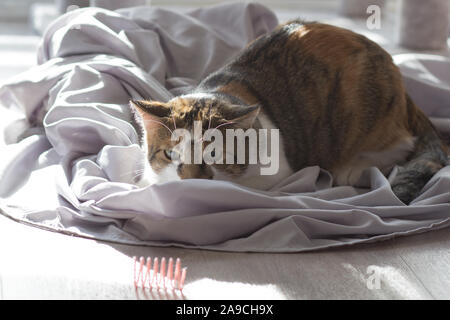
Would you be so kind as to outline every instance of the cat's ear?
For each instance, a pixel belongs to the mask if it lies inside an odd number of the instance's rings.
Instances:
[[[150,118],[154,119],[155,118],[160,118],[169,117],[171,110],[168,104],[156,101],[136,100],[130,100],[130,107],[138,112],[143,119]]]
[[[229,121],[234,123],[240,127],[246,128],[250,128],[253,124],[260,111],[260,107],[257,105],[246,106],[240,105],[231,105],[226,107],[222,108],[221,112],[223,117]]]
[[[137,123],[141,123],[142,129],[149,131],[150,129],[154,129],[160,127],[160,124],[163,123],[163,118],[168,118],[171,112],[170,108],[167,104],[160,102],[155,101],[135,100],[130,100],[130,107]]]

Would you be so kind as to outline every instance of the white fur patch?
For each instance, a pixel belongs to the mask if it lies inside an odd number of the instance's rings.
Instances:
[[[162,170],[161,172],[157,173],[151,168],[149,164],[146,167],[141,179],[141,180],[136,183],[137,186],[142,188],[158,183],[163,183],[165,182],[181,180],[181,178],[179,177],[175,166],[171,164]]]
[[[177,164],[171,164],[164,168],[161,172],[157,173],[152,169],[148,160],[148,151],[147,136],[147,132],[144,125],[143,132],[143,145],[141,146],[145,157],[144,164],[143,172],[139,181],[135,182],[135,185],[142,188],[152,185],[156,183],[162,183],[177,180],[181,180],[177,172]]]
[[[177,165],[175,164],[170,164],[167,166],[161,171],[157,174],[157,183],[162,183],[166,182],[173,181],[181,180],[177,172]]]
[[[143,188],[148,186],[154,184],[157,178],[157,176],[150,166],[149,162],[145,159],[143,172],[141,176],[141,179],[135,183],[138,187]]]

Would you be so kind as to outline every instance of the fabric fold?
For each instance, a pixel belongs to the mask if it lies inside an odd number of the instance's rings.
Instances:
[[[374,241],[450,226],[450,167],[443,168],[427,184],[418,198],[407,207],[393,194],[389,182],[397,174],[395,169],[387,178],[376,168],[366,169],[356,188],[347,186],[335,187],[330,173],[316,166],[302,169],[267,191],[256,190],[225,181],[187,180],[152,185],[141,189],[136,183],[146,160],[140,145],[140,129],[134,121],[128,105],[129,99],[149,99],[167,101],[175,95],[189,91],[202,79],[234,57],[252,40],[276,27],[278,22],[273,12],[258,3],[232,3],[203,8],[182,14],[160,8],[144,7],[122,9],[115,12],[96,8],[79,9],[63,15],[49,27],[38,50],[39,65],[14,78],[0,89],[0,113],[13,112],[18,115],[3,128],[9,144],[0,146],[0,212],[16,220],[59,232],[102,240],[145,245],[174,246],[232,251],[297,252]],[[441,71],[450,68],[450,59],[444,57],[407,55],[395,59],[404,77],[408,90],[441,131],[449,133],[450,113],[450,74]]]

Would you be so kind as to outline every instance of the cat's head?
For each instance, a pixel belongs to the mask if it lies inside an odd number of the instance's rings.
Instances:
[[[245,150],[240,149],[236,140],[234,142],[234,151],[230,146],[227,151],[226,135],[226,129],[239,129],[246,130],[253,127],[260,107],[244,105],[234,105],[227,101],[212,95],[198,95],[192,94],[175,98],[166,103],[154,101],[130,101],[131,106],[136,118],[141,124],[144,130],[144,136],[149,164],[158,177],[158,181],[168,181],[181,179],[196,178],[210,179],[224,176],[231,177],[238,177],[244,175],[248,167],[248,143],[244,145]],[[220,137],[223,139],[221,144],[217,141]]]

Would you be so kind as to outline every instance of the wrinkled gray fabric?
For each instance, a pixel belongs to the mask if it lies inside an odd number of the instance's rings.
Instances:
[[[317,167],[304,168],[268,191],[253,190],[229,182],[202,180],[185,180],[139,188],[133,184],[133,175],[145,158],[138,145],[139,136],[132,123],[128,104],[129,98],[165,100],[189,90],[204,77],[221,66],[239,52],[248,42],[275,27],[277,20],[273,13],[261,5],[234,3],[196,10],[185,15],[149,7],[125,9],[113,12],[95,8],[82,9],[68,13],[53,23],[44,36],[38,54],[40,65],[16,77],[0,89],[1,114],[7,125],[3,128],[6,145],[1,147],[0,178],[0,206],[2,213],[14,219],[58,232],[124,243],[176,246],[234,251],[295,252],[378,240],[445,227],[450,224],[450,166],[439,171],[410,206],[403,205],[391,191],[389,180],[395,176],[396,168],[387,179],[376,167],[366,170],[359,183],[366,188],[332,187],[331,175]],[[407,88],[442,130],[450,131],[450,59],[430,56],[401,56],[397,62],[405,76]]]

